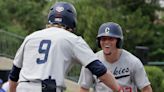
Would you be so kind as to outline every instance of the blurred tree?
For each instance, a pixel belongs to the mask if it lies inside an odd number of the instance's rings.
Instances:
[[[159,67],[153,66],[145,66],[145,69],[151,84],[153,91],[154,92],[163,92],[163,89],[164,87],[163,87],[164,73]]]
[[[82,35],[87,42],[94,51],[95,51],[99,50],[97,46],[96,45],[96,38],[97,32],[99,27],[102,23],[111,21],[119,23],[122,27],[124,31],[124,43],[123,47],[128,50],[134,53],[135,46],[145,46],[149,47],[149,52],[150,59],[155,60],[164,60],[159,56],[158,55],[162,53],[158,51],[158,47],[159,48],[164,51],[164,46],[163,41],[164,37],[159,36],[159,35],[163,35],[163,32],[161,32],[164,28],[163,29],[163,25],[153,23],[158,19],[158,17],[155,11],[161,10],[160,6],[159,5],[159,0],[108,0],[94,0],[94,2],[91,0],[80,0],[74,1],[70,0],[66,0],[72,2],[75,6],[77,10],[78,24],[78,25],[76,33]],[[65,0],[61,0],[64,1],[66,1]],[[153,53],[156,52],[155,54]]]
[[[40,0],[1,0],[0,3],[1,1],[0,8],[1,6],[0,10],[3,13],[0,13],[0,16],[3,22],[0,23],[0,27],[7,30],[12,28],[9,27],[15,25],[20,28],[17,29],[25,30],[23,31],[27,33],[28,33],[28,34],[34,31],[42,28],[45,27],[45,19],[42,13],[42,9],[43,11],[45,4],[46,6],[46,0],[38,1]],[[17,32],[17,30],[13,29],[14,30]],[[9,31],[11,31],[10,29]]]
[[[96,40],[97,32],[99,27],[102,23],[112,21],[118,23],[122,26],[124,33],[124,43],[123,47],[133,53],[136,46],[140,45],[141,46],[146,46],[150,48],[149,50],[150,54],[149,55],[151,60],[164,60],[159,55],[163,56],[164,46],[163,41],[164,43],[164,36],[163,38],[164,33],[163,28],[164,30],[164,19],[160,19],[161,22],[159,24],[159,20],[157,16],[156,11],[161,9],[159,5],[158,0],[102,0],[48,0],[1,0],[0,3],[0,28],[2,28],[12,32],[17,32],[17,33],[22,35],[26,35],[34,31],[44,28],[46,23],[47,23],[47,16],[51,5],[58,1],[66,1],[70,2],[74,4],[77,11],[77,19],[78,21],[76,34],[81,35],[95,52],[100,49],[96,46]]]

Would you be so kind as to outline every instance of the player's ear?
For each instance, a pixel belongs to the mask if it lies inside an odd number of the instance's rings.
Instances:
[[[96,41],[96,46],[100,48],[101,48],[100,42],[100,38],[97,38]]]

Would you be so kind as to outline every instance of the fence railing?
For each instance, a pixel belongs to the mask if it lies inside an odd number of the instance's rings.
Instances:
[[[24,37],[17,35],[13,33],[2,30],[0,30],[0,56],[9,58],[13,59],[17,51],[24,39]],[[79,76],[80,68],[81,66],[78,64],[77,64],[74,66],[73,67],[69,73],[68,71],[68,75],[67,78],[73,80],[73,81],[77,81]]]
[[[8,57],[9,58],[13,59],[17,50],[23,41],[24,39],[24,37],[11,33],[6,31],[0,30],[0,56]]]
[[[153,66],[164,66],[164,61],[149,61],[148,58],[148,54],[149,48],[144,46],[136,46],[135,49],[135,53],[134,54],[141,60],[144,65]]]
[[[153,66],[162,66],[163,67],[164,66],[164,62],[158,61],[149,61],[149,63],[148,61],[146,65]]]

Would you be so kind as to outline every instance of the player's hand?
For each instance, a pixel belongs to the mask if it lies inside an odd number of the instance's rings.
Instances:
[[[119,87],[118,91],[113,91],[116,92],[124,92],[123,89],[123,87],[119,86]]]
[[[120,86],[119,90],[117,91],[120,92],[124,92],[123,89],[124,88]]]

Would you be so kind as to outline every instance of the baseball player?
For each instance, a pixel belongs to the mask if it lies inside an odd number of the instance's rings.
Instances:
[[[111,71],[117,80],[120,85],[122,86],[123,90],[123,92],[137,92],[137,88],[138,88],[142,91],[140,92],[152,92],[152,87],[151,89],[150,83],[147,76],[145,71],[143,65],[139,59],[124,49],[121,48],[123,43],[123,35],[121,27],[116,23],[112,22],[109,22],[102,24],[99,29],[97,37],[97,42],[99,47],[103,49],[101,50],[96,53],[98,57],[107,68],[107,69]],[[78,84],[79,83],[81,87],[81,89],[80,87],[81,92],[89,92],[89,88],[92,87],[93,87],[94,92],[113,92],[111,89],[104,85],[104,83],[91,73],[87,68],[83,67],[81,71],[81,72]]]
[[[121,88],[116,81],[112,73],[108,72],[107,71],[106,67],[99,61],[97,57],[82,38],[72,33],[75,31],[76,25],[76,11],[73,5],[69,3],[65,2],[57,2],[56,4],[51,7],[50,12],[48,16],[48,21],[47,28],[33,33],[26,37],[24,41],[17,52],[13,62],[13,67],[9,75],[9,78],[10,92],[62,92],[66,89],[64,81],[65,77],[65,76],[70,69],[73,64],[78,63],[82,64],[83,66],[87,68],[96,76],[109,87],[118,92],[122,92]]]

